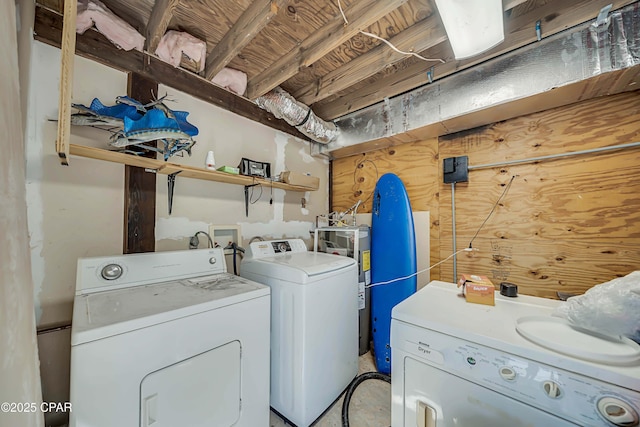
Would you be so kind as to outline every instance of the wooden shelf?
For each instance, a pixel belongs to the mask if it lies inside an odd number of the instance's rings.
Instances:
[[[93,147],[81,146],[83,145],[70,144],[69,151],[71,155],[112,162],[126,165],[152,169],[159,174],[169,175],[174,173],[178,173],[177,177],[183,177],[240,185],[262,184],[266,187],[270,187],[300,192],[313,191],[317,190],[317,188],[294,185],[281,182],[276,182],[266,179],[241,175],[237,175],[185,165],[182,165],[151,158],[140,157]]]

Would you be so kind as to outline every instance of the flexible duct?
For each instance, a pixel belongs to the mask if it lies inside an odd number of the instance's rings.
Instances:
[[[255,100],[256,104],[261,108],[268,111],[278,118],[283,119],[302,133],[314,141],[324,144],[327,144],[336,139],[338,131],[335,124],[325,121],[317,117],[310,108],[302,103],[297,101],[289,94],[280,87],[276,87],[271,91]]]

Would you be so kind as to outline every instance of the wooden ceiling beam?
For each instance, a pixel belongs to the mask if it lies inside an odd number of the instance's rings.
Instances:
[[[152,10],[146,30],[146,49],[148,52],[155,53],[161,39],[164,35],[173,16],[173,13],[179,2],[179,0],[156,0]]]
[[[247,95],[250,99],[254,99],[268,92],[293,76],[303,67],[309,66],[351,38],[361,30],[365,29],[406,2],[408,0],[359,0],[343,12],[350,24],[346,25],[340,13],[320,29],[307,38],[295,48],[283,56],[261,73],[248,81]]]
[[[612,3],[614,11],[638,0],[594,0],[586,3],[582,0],[565,0],[559,4],[555,2],[548,3],[521,16],[515,17],[505,22],[505,41],[490,51],[470,59],[459,61],[452,60],[444,64],[437,64],[434,68],[434,77],[439,79],[516,49],[536,41],[536,34],[532,24],[541,19],[543,37],[548,37],[595,18],[602,7]],[[374,104],[382,98],[395,96],[428,83],[425,74],[428,65],[421,61],[377,81],[334,100],[314,105],[314,112],[323,119],[330,120]],[[447,50],[439,46],[429,52],[423,52],[423,55],[444,55]]]
[[[207,56],[206,61],[205,75],[207,80],[210,80],[240,53],[240,52],[269,22],[289,0],[255,0],[245,11],[239,18],[233,26]]]
[[[407,58],[407,56],[394,51],[388,45],[380,44],[375,48],[370,50],[351,61],[327,74],[316,81],[291,94],[298,100],[308,105],[315,103],[350,87],[358,82],[370,77],[392,65]],[[431,48],[447,40],[447,35],[436,12],[435,13],[405,30],[389,40],[392,45],[402,51],[419,53]],[[528,0],[503,0],[503,7],[506,11]]]
[[[304,87],[292,94],[300,102],[310,105],[339,92],[381,71],[390,66],[407,58],[407,55],[396,52],[384,43],[380,43],[379,45],[320,78],[315,82]],[[420,21],[389,40],[390,43],[400,50],[419,53],[447,40],[447,35],[438,18],[433,16]]]
[[[111,44],[105,37],[96,31],[91,30],[77,35],[76,54],[122,71],[138,73],[143,76],[159,83],[184,92],[194,97],[274,129],[304,140],[310,139],[283,120],[262,109],[252,102],[220,87],[191,72],[176,68],[151,55],[134,50],[124,51]],[[37,5],[34,27],[34,35],[35,39],[56,47],[60,47],[63,22],[62,14]]]

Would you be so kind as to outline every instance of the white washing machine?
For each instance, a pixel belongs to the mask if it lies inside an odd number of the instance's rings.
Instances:
[[[305,243],[300,239],[252,242],[241,264],[241,276],[271,286],[271,385],[270,402],[273,409],[299,427],[307,427],[322,414],[350,383],[358,373],[358,274],[356,261],[351,258],[323,253],[308,252]]]
[[[441,427],[465,426],[482,427],[510,426],[637,426],[640,407],[640,347],[628,339],[603,337],[576,329],[551,314],[561,301],[525,296],[509,298],[496,293],[495,306],[466,303],[455,284],[434,281],[395,307],[392,313],[391,337],[392,355],[392,427],[436,426]]]
[[[152,427],[269,426],[269,344],[270,288],[227,273],[223,249],[198,250],[150,253],[79,259],[72,329],[70,400],[73,409],[70,415],[70,427],[154,426]]]

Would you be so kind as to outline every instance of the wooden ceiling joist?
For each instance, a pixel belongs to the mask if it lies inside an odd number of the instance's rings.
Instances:
[[[256,122],[299,138],[305,140],[309,140],[306,136],[283,120],[260,108],[254,103],[248,100],[207,81],[194,73],[174,67],[151,55],[139,52],[135,50],[123,51],[112,44],[102,35],[96,31],[88,31],[76,37],[76,54],[125,72],[135,72],[154,81],[184,92],[197,98]],[[60,48],[63,23],[63,18],[61,14],[50,9],[37,6],[34,27],[34,39]]]
[[[161,39],[165,33],[171,20],[173,13],[179,2],[179,0],[156,0],[152,10],[146,30],[146,50],[152,53],[155,53]]]
[[[514,50],[537,41],[535,30],[530,24],[540,18],[542,25],[542,37],[548,37],[580,23],[583,23],[596,18],[593,11],[612,3],[614,11],[638,0],[603,0],[591,1],[588,5],[582,0],[566,0],[561,3],[551,2],[526,14],[507,21],[505,25],[505,40],[495,48],[478,57],[460,61],[450,61],[444,64],[436,64],[434,68],[435,78],[439,79]],[[329,100],[314,105],[314,113],[326,120],[333,119],[376,103],[381,98],[392,97],[428,83],[425,72],[429,65],[421,61],[413,64],[386,77],[335,99]],[[447,49],[438,49],[442,55],[446,55]],[[431,53],[438,53],[437,47],[431,51]],[[507,6],[513,6],[512,2]]]
[[[230,62],[257,35],[289,0],[255,0],[245,11],[217,45],[211,51],[208,55],[206,61],[205,76],[209,81]]]
[[[248,81],[247,95],[250,99],[254,99],[264,94],[295,75],[301,68],[311,65],[352,37],[360,31],[365,29],[406,2],[408,0],[360,0],[343,11],[350,24],[346,25],[341,14],[336,16],[320,30],[315,32],[287,54],[281,57],[260,74]]]
[[[309,105],[339,92],[381,71],[395,63],[404,59],[408,56],[397,52],[382,42],[379,45],[342,66],[327,74],[313,84],[308,85],[292,95],[299,101]],[[397,49],[407,52],[419,53],[447,40],[446,32],[437,17],[429,17],[412,26],[389,40]]]
[[[493,49],[468,59],[456,61],[446,35],[434,0],[245,0],[234,2],[223,0],[205,0],[192,2],[180,0],[108,0],[108,7],[118,17],[136,29],[142,29],[147,38],[146,53],[121,51],[94,30],[78,37],[77,54],[93,59],[123,71],[137,73],[247,118],[307,140],[298,130],[249,101],[281,85],[299,101],[312,106],[315,114],[323,120],[331,120],[429,84],[428,71],[432,70],[432,80],[439,80],[456,72],[473,67],[503,54],[518,54],[515,50],[536,42],[536,24],[540,21],[542,38],[546,38],[569,28],[595,19],[602,7],[610,3],[614,11],[628,5],[640,6],[640,0],[503,0],[505,40]],[[206,59],[194,65],[184,58],[177,69],[158,59],[154,53],[161,38],[169,28],[192,33],[208,43]],[[37,10],[36,39],[59,46],[61,19],[64,0],[36,0],[41,8],[58,14],[54,17]],[[244,98],[211,83],[211,79],[225,67],[232,67],[245,73],[249,79]],[[435,60],[428,62],[397,52],[385,43],[357,33],[365,31],[380,35],[400,50]]]
[[[365,79],[406,58],[407,56],[394,51],[383,43],[374,48],[355,59],[327,74],[314,83],[308,85],[292,94],[299,101],[309,105],[319,101],[339,92]],[[449,39],[448,38],[437,13],[415,24],[389,40],[390,43],[398,49],[407,52],[421,53]],[[503,0],[503,5],[505,12],[525,2],[527,0]]]

